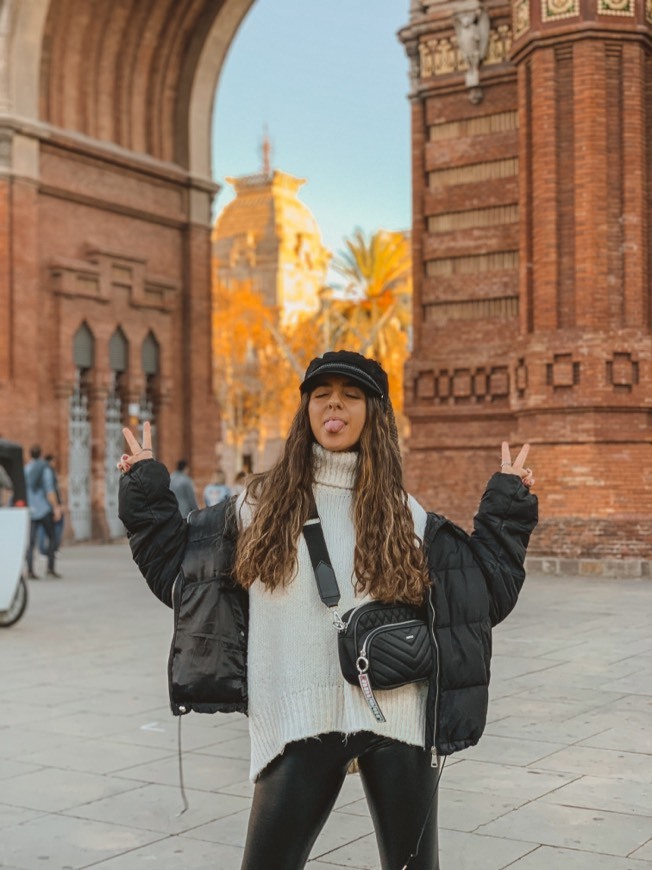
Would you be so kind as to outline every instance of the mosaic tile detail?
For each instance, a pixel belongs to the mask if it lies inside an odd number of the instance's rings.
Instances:
[[[547,22],[555,20],[579,16],[579,0],[542,0],[542,21]]]
[[[599,14],[623,16],[629,16],[631,17],[635,15],[635,4],[634,0],[598,0],[598,5],[597,10]]]

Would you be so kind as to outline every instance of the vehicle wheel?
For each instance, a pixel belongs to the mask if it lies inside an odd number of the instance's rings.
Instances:
[[[23,615],[27,606],[28,600],[28,596],[27,585],[23,577],[21,577],[13,599],[8,609],[0,612],[0,628],[9,627],[15,624]]]

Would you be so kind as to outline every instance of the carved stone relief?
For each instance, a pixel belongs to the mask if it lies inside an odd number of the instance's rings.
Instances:
[[[513,35],[514,41],[518,39],[530,28],[530,5],[529,0],[515,0],[512,11],[513,17]]]
[[[456,36],[452,35],[437,39],[433,39],[420,43],[419,47],[420,69],[420,78],[424,79],[459,72],[465,72],[469,71],[469,65],[460,48]],[[512,33],[509,25],[504,24],[489,30],[487,52],[483,62],[484,66],[499,64],[507,61],[512,42]]]

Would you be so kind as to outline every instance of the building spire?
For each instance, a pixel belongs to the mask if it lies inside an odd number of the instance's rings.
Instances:
[[[271,143],[268,132],[267,125],[264,125],[263,138],[261,146],[262,160],[262,172],[264,176],[269,177],[271,174]]]

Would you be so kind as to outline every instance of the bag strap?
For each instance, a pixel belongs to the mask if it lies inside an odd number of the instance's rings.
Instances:
[[[322,601],[329,608],[336,608],[340,599],[340,591],[330,559],[324,536],[322,527],[314,499],[311,499],[309,516],[303,526],[303,531],[310,557],[318,590]]]

